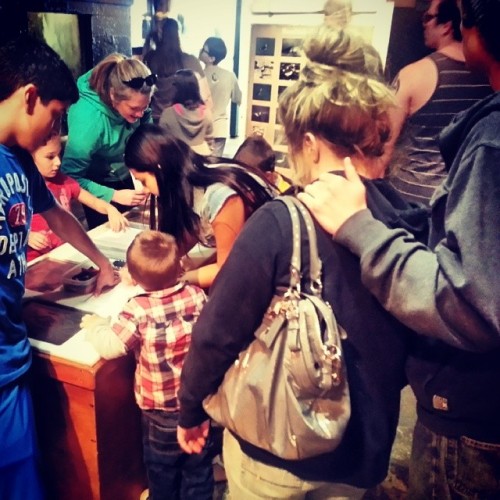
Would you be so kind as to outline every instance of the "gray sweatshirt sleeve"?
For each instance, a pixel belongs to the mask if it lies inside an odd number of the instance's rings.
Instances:
[[[399,229],[389,229],[365,210],[351,217],[339,230],[336,239],[361,258],[363,282],[389,312],[418,333],[441,340],[453,346],[471,350],[484,351],[500,346],[500,260],[497,255],[500,245],[500,234],[497,219],[500,209],[500,168],[490,168],[500,164],[500,150],[482,146],[462,158],[459,168],[448,181],[446,207],[442,221],[444,237],[432,249],[419,243],[406,231]]]

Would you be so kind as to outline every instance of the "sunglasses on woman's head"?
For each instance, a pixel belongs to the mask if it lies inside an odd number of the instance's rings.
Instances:
[[[135,77],[128,81],[122,80],[122,83],[133,89],[137,90],[141,89],[144,84],[151,87],[156,83],[157,79],[157,74],[151,74],[146,77]]]

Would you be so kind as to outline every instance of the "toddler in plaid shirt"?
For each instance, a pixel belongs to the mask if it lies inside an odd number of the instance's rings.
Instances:
[[[178,281],[181,274],[180,257],[175,239],[170,235],[158,231],[146,230],[137,235],[127,250],[126,260],[128,271],[133,282],[143,288],[145,292],[131,298],[113,323],[97,315],[85,315],[80,326],[86,330],[86,338],[95,348],[103,358],[109,359],[124,355],[129,351],[133,351],[137,361],[134,386],[136,401],[142,412],[144,462],[147,470],[150,500],[169,499],[212,499],[214,481],[209,442],[201,455],[188,455],[178,447],[176,435],[179,405],[177,399],[182,365],[190,344],[192,328],[207,300],[202,288]]]

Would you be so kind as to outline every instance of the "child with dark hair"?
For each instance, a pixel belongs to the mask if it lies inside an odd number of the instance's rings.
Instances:
[[[226,57],[227,51],[225,43],[221,38],[215,37],[209,37],[205,42],[199,54],[199,58],[205,65],[205,73],[211,93],[213,102],[213,106],[212,110],[213,114],[214,140],[214,147],[213,154],[220,157],[223,155],[226,139],[229,134],[229,121],[227,109],[230,102],[238,105],[241,104],[242,95],[236,75],[232,72],[217,66]]]
[[[193,71],[199,75],[200,92],[203,100],[210,110],[212,107],[212,98],[210,94],[210,90],[201,65],[198,59],[193,55],[183,52],[180,39],[179,30],[179,26],[176,20],[165,16],[162,20],[156,48],[147,52],[144,56],[144,63],[158,76],[157,89],[151,100],[153,121],[158,124],[162,111],[171,103],[173,76],[178,70],[187,69]]]
[[[85,315],[80,326],[86,330],[86,338],[106,360],[124,355],[129,351],[134,352],[137,362],[134,387],[136,401],[142,412],[144,461],[146,466],[149,485],[149,497],[153,500],[180,498],[212,499],[214,482],[210,447],[208,443],[201,455],[194,456],[184,453],[176,443],[176,429],[178,417],[178,407],[177,394],[183,362],[190,344],[192,328],[206,300],[205,294],[200,288],[179,281],[181,273],[180,256],[175,239],[170,235],[156,231],[146,230],[136,236],[127,250],[126,258],[127,268],[133,283],[141,286],[145,290],[129,300],[116,320],[110,323],[109,319],[93,315]]]
[[[198,79],[195,72],[187,69],[176,71],[172,78],[172,96],[170,105],[164,109],[161,115],[159,123],[175,137],[183,141],[187,144],[197,153],[201,155],[210,155],[211,151],[212,135],[213,131],[211,114],[201,97],[199,87]]]
[[[71,201],[75,200],[107,216],[110,227],[113,231],[121,231],[128,225],[128,221],[114,206],[102,199],[96,197],[81,187],[78,182],[60,172],[62,141],[59,133],[54,133],[44,145],[34,151],[32,155],[38,170],[44,179],[47,186],[61,206],[66,210],[71,211]],[[34,213],[28,241],[28,247],[27,256],[28,262],[48,252],[64,243],[63,239],[59,238],[50,228],[42,215]]]
[[[7,500],[22,498],[33,500],[42,499],[44,495],[39,475],[33,413],[26,375],[31,364],[31,349],[22,315],[22,301],[26,268],[26,250],[32,213],[41,213],[55,233],[69,242],[94,262],[100,270],[96,287],[96,294],[105,286],[114,284],[113,269],[108,259],[95,247],[76,218],[61,208],[47,188],[29,153],[44,144],[53,131],[59,128],[62,116],[68,107],[78,99],[78,90],[70,70],[54,50],[43,42],[29,36],[22,36],[0,46],[0,239],[3,243],[0,257],[0,498]]]
[[[275,170],[276,155],[270,144],[259,134],[255,134],[246,138],[235,153],[234,160],[246,165],[256,168],[262,172],[270,183],[277,188],[279,192],[283,193],[291,187],[292,181]]]

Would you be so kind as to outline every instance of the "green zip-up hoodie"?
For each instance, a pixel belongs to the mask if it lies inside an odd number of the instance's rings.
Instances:
[[[141,123],[151,122],[151,112],[148,108],[141,119],[131,125],[122,116],[103,102],[98,95],[89,85],[90,71],[78,78],[77,84],[80,96],[79,100],[70,107],[68,115],[68,140],[62,162],[62,171],[79,182],[81,187],[96,196],[109,202],[113,196],[114,190],[102,185],[103,182],[112,183],[128,177],[129,173],[123,161],[124,150],[127,139]]]

